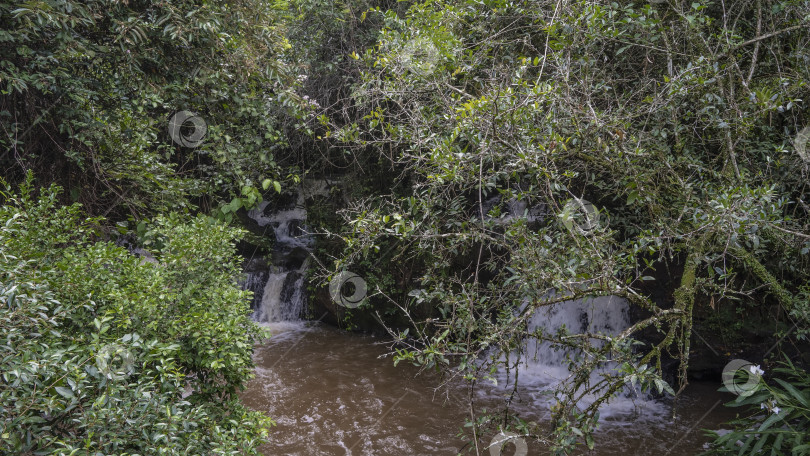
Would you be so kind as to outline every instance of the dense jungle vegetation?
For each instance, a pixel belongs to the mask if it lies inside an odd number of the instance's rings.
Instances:
[[[711,448],[715,454],[810,454],[810,377],[806,371],[810,308],[810,32],[810,2],[802,0],[413,0],[35,0],[0,2],[0,291],[0,453],[28,455],[163,454],[251,454],[272,429],[272,418],[246,409],[235,395],[252,375],[251,346],[266,335],[249,318],[249,293],[241,290],[239,244],[259,241],[241,225],[245,211],[289,193],[308,177],[337,179],[334,195],[310,203],[319,263],[310,280],[322,289],[333,274],[348,268],[367,279],[371,297],[345,321],[378,313],[398,342],[398,359],[461,378],[473,388],[502,366],[518,369],[512,354],[530,336],[581,350],[569,382],[560,389],[551,426],[528,423],[509,413],[489,415],[470,406],[469,438],[476,443],[484,429],[509,428],[562,454],[593,444],[599,405],[629,383],[665,396],[681,392],[695,363],[705,363],[695,332],[765,367],[766,376],[757,392],[737,399],[741,417]],[[634,324],[619,336],[535,332],[526,329],[536,308],[591,296],[622,296],[634,306]],[[200,132],[187,123],[170,131],[173,114],[193,111],[206,125],[202,141],[178,141]],[[595,377],[589,374],[609,361],[620,367]],[[599,398],[589,407],[577,406],[584,393]],[[525,208],[525,216],[512,216],[512,207]]]

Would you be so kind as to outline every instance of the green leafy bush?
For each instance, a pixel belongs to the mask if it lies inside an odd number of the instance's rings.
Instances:
[[[738,398],[725,405],[732,407],[739,407],[745,409],[745,415],[729,423],[734,427],[733,431],[720,435],[715,432],[710,433],[716,437],[708,454],[719,455],[733,454],[738,455],[756,455],[767,454],[774,455],[789,454],[795,456],[810,454],[810,373],[795,366],[790,360],[785,360],[781,367],[774,369],[775,378],[770,382],[760,382],[752,394],[738,396]]]
[[[247,294],[236,286],[238,267],[232,243],[238,232],[203,216],[182,222],[178,217],[159,218],[151,229],[154,261],[147,261],[97,237],[95,220],[81,218],[79,206],[58,206],[58,189],[52,187],[35,199],[30,185],[25,185],[18,196],[9,195],[0,211],[0,344],[0,454],[253,454],[272,422],[260,413],[247,410],[234,395],[252,375],[251,347],[260,332],[248,316]]]
[[[289,89],[296,83],[283,57],[290,47],[284,36],[286,5],[285,1],[159,1],[55,0],[29,1],[0,1],[0,147],[6,178],[21,181],[27,168],[66,187],[75,201],[83,202],[88,213],[143,217],[157,213],[194,208],[202,195],[214,199],[203,201],[215,208],[236,198],[250,202],[250,194],[256,193],[262,180],[280,175],[277,154],[287,143],[286,124],[296,121],[297,109],[306,104]],[[180,110],[194,111],[207,126],[205,137],[191,146],[181,147],[168,133],[171,115]]]

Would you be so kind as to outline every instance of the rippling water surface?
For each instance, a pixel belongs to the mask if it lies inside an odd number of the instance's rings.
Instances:
[[[330,327],[300,323],[280,323],[270,326],[275,336],[259,347],[254,356],[257,367],[256,376],[242,396],[249,407],[267,412],[278,424],[271,431],[271,442],[262,448],[264,455],[401,455],[405,456],[476,454],[458,435],[469,412],[466,399],[467,390],[461,385],[435,392],[436,376],[418,375],[416,368],[401,364],[395,367],[382,340],[369,336],[351,334]],[[719,395],[716,384],[691,384],[681,399],[674,420],[668,405],[645,401],[614,404],[605,414],[596,437],[596,450],[582,454],[604,455],[690,455],[699,453],[707,440],[702,429],[715,429],[734,414],[718,402],[730,400],[730,396]],[[543,421],[548,414],[547,406],[535,390],[528,388],[513,402],[527,420]],[[478,406],[495,405],[502,391],[492,388],[477,399]],[[543,455],[549,453],[540,443],[529,441],[527,455]],[[480,438],[482,455],[491,455],[484,447],[492,440],[493,435]],[[508,444],[500,455],[514,455],[514,448]]]

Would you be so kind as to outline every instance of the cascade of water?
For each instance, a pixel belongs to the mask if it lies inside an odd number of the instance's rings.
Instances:
[[[254,320],[263,322],[298,321],[304,309],[304,296],[303,290],[304,273],[308,261],[304,261],[298,269],[288,270],[274,266],[273,271],[269,273],[253,315]]]
[[[533,315],[528,328],[531,333],[539,329],[547,333],[553,333],[563,327],[571,334],[598,333],[606,335],[616,335],[630,326],[627,301],[614,296],[605,296],[588,299],[562,302],[554,305],[538,309]],[[577,355],[567,350],[555,349],[551,343],[532,339],[527,344],[522,374],[534,383],[553,385],[567,378],[569,374],[567,357]]]
[[[310,246],[312,241],[310,237],[306,236],[302,229],[302,225],[306,219],[306,210],[302,207],[296,206],[291,208],[274,211],[268,211],[269,202],[261,202],[257,208],[252,210],[248,213],[249,217],[256,221],[259,226],[264,227],[268,225],[272,226],[276,237],[276,250],[289,250],[296,247],[306,248]]]
[[[265,286],[268,281],[269,276],[269,272],[265,270],[252,270],[247,273],[244,281],[241,285],[243,289],[248,290],[253,292],[253,300],[251,306],[252,309],[257,309],[261,302]]]
[[[548,334],[553,334],[563,327],[571,334],[598,333],[605,335],[615,336],[630,326],[629,303],[622,298],[611,296],[592,298],[562,302],[536,310],[529,323],[528,331],[533,332],[539,329]],[[535,403],[548,403],[550,398],[548,394],[554,387],[570,378],[569,359],[575,359],[580,353],[555,347],[551,343],[531,338],[524,347],[518,367],[521,387],[525,389]],[[600,408],[602,416],[621,415],[642,411],[655,415],[664,414],[664,406],[645,395],[640,396],[627,388],[621,395]],[[592,383],[596,382],[601,373],[617,368],[613,363],[607,363],[591,374]],[[580,403],[581,407],[589,405],[595,398],[586,395]],[[501,371],[501,380],[505,383],[511,382],[505,372]]]
[[[300,320],[305,304],[304,281],[308,260],[307,256],[311,249],[313,241],[306,233],[305,226],[307,215],[304,202],[306,198],[316,195],[323,195],[328,192],[329,181],[305,181],[298,191],[297,197],[293,203],[287,206],[273,207],[265,201],[247,214],[261,227],[271,226],[275,235],[274,249],[271,255],[269,268],[248,272],[244,288],[254,291],[253,318],[260,322],[287,322]]]

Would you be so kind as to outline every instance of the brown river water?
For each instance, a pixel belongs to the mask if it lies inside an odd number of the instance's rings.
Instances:
[[[462,385],[451,386],[436,393],[437,377],[430,374],[419,375],[417,368],[403,364],[395,367],[384,340],[373,336],[353,334],[323,325],[302,323],[275,323],[269,325],[274,336],[256,348],[256,377],[241,396],[248,406],[265,412],[278,423],[271,429],[270,442],[260,449],[266,455],[332,456],[399,455],[405,456],[475,454],[475,449],[458,436],[468,415],[467,389]],[[692,383],[680,399],[673,417],[672,406],[661,401],[646,400],[634,403],[629,399],[603,413],[594,451],[584,449],[579,453],[604,456],[689,455],[699,454],[708,440],[703,429],[719,429],[723,421],[734,417],[734,411],[721,405],[734,397],[716,392],[720,385],[713,383]],[[548,417],[548,406],[537,400],[537,392],[526,390],[512,404],[526,419],[542,423]],[[536,441],[526,441],[526,451],[517,452],[511,443],[501,449],[486,449],[495,434],[480,436],[480,455],[549,455],[548,448]],[[496,406],[504,392],[490,387],[476,399],[477,407]]]

